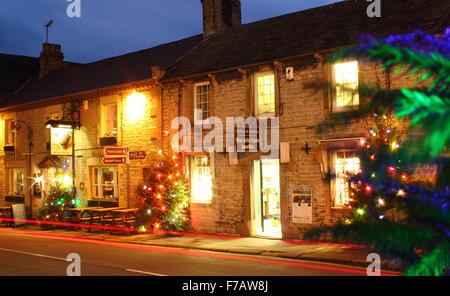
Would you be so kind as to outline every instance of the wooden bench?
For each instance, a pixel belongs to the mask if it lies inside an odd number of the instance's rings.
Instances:
[[[131,228],[133,227],[136,220],[136,213],[137,213],[139,209],[137,208],[133,208],[131,209],[121,209],[112,211],[113,218],[114,222],[114,225],[122,225],[126,228]],[[130,234],[130,231],[128,231],[128,234]]]

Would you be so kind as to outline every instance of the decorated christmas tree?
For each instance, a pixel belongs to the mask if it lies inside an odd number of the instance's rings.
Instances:
[[[70,207],[75,206],[76,202],[74,198],[74,189],[71,174],[67,171],[63,169],[58,169],[54,177],[51,181],[50,186],[50,191],[46,195],[39,210],[38,217],[40,220],[49,221],[61,221],[63,217],[62,213],[66,207]]]
[[[184,176],[183,163],[181,156],[164,154],[160,151],[158,160],[153,163],[153,166],[145,180],[145,184],[139,187],[139,193],[140,197],[139,204],[139,212],[137,216],[136,226],[143,232],[148,231],[158,232],[159,231],[185,231],[190,223],[189,198],[189,186]]]
[[[360,91],[363,95],[373,97],[355,114],[371,123],[366,140],[360,142],[360,152],[361,170],[357,175],[349,176],[350,202],[348,206],[352,211],[351,215],[343,219],[337,225],[314,228],[305,235],[305,239],[318,239],[331,235],[333,241],[358,243],[372,247],[386,258],[394,258],[403,263],[406,275],[442,275],[448,273],[450,266],[450,215],[449,210],[450,200],[448,148],[450,141],[450,29],[440,37],[428,35],[420,31],[405,35],[393,36],[381,40],[366,37],[361,45],[341,51],[332,60],[351,56],[382,63],[386,70],[398,72],[417,78],[419,82],[426,82],[429,86],[394,91],[361,87]],[[416,171],[422,165],[434,166],[436,179],[418,178]],[[402,144],[396,128],[400,119],[404,119],[411,125]],[[322,127],[328,127],[332,123],[337,123],[347,119],[345,115],[334,115]]]

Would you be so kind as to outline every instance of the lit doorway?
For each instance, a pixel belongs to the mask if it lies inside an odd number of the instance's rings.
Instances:
[[[256,234],[264,236],[280,238],[282,237],[281,229],[280,210],[280,169],[279,160],[266,159],[264,160],[255,160],[253,166],[253,191],[254,201]]]

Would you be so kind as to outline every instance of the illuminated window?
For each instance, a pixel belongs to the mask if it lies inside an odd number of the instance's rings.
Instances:
[[[350,177],[359,172],[360,168],[360,160],[358,156],[356,151],[338,151],[334,153],[334,167],[335,171],[334,190],[334,205],[339,208],[348,204],[350,200],[349,193],[349,184],[348,182]]]
[[[15,126],[15,120],[13,119],[7,119],[9,120],[5,120],[5,146],[15,146],[16,135]]]
[[[201,116],[199,119],[197,112],[195,115],[195,120],[196,122],[203,121],[209,118],[210,116],[209,96],[210,94],[210,85],[207,81],[206,83],[199,83],[194,86],[195,92],[194,96],[195,98],[195,107],[196,109],[201,110]]]
[[[92,189],[91,193],[93,199],[114,201],[118,201],[118,191],[117,187],[118,183],[117,178],[117,168],[113,167],[91,167],[91,189]]]
[[[20,168],[15,168],[13,169],[9,169],[7,170],[8,176],[8,193],[9,195],[18,196],[23,196],[24,194],[24,169]]]
[[[352,62],[338,63],[333,65],[333,76],[334,90],[335,94],[333,102],[333,110],[340,110],[359,105],[358,80],[358,61],[350,61]]]
[[[110,104],[104,105],[104,136],[107,137],[116,137],[117,135],[117,126],[118,128],[117,120],[117,116],[118,112],[117,105],[115,102],[114,104]]]
[[[212,179],[210,161],[210,157],[204,156],[192,156],[191,159],[191,178],[192,200],[193,203],[210,203],[212,200]]]
[[[258,73],[255,77],[255,87],[256,109],[256,115],[259,116],[259,115],[274,116],[275,114],[275,75],[271,72],[267,72],[263,73]]]

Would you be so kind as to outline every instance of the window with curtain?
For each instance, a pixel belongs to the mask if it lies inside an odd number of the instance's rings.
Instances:
[[[93,199],[114,201],[118,201],[118,186],[117,167],[91,167],[91,194]]]
[[[15,120],[13,119],[8,119],[6,120],[5,121],[5,146],[13,146],[15,145],[16,137],[15,124]]]
[[[358,91],[359,81],[358,74],[359,76],[358,65],[358,61],[351,61],[349,62],[337,63],[332,66],[333,84],[334,89],[333,108],[336,111],[348,109],[359,105],[359,95]]]
[[[211,203],[212,199],[212,174],[210,161],[210,157],[206,156],[192,156],[190,160],[190,166],[191,188],[191,198],[193,203]]]
[[[334,184],[334,190],[332,190],[334,193],[334,207],[342,207],[346,205],[350,202],[349,182],[349,178],[353,175],[358,173],[360,169],[360,159],[356,151],[347,150],[343,150],[337,151],[333,154],[333,162],[335,175]]]
[[[24,194],[24,169],[22,168],[13,168],[7,170],[8,174],[8,190],[7,190],[9,195],[18,196],[23,196]]]
[[[115,102],[114,104],[110,104],[104,105],[104,136],[107,137],[116,137],[118,133],[117,131],[118,125],[117,120],[118,114],[118,110],[117,105]]]
[[[263,73],[257,73],[255,76],[255,83],[256,115],[259,116],[263,115],[266,116],[274,116],[276,107],[275,106],[275,76],[273,72],[265,72]]]

